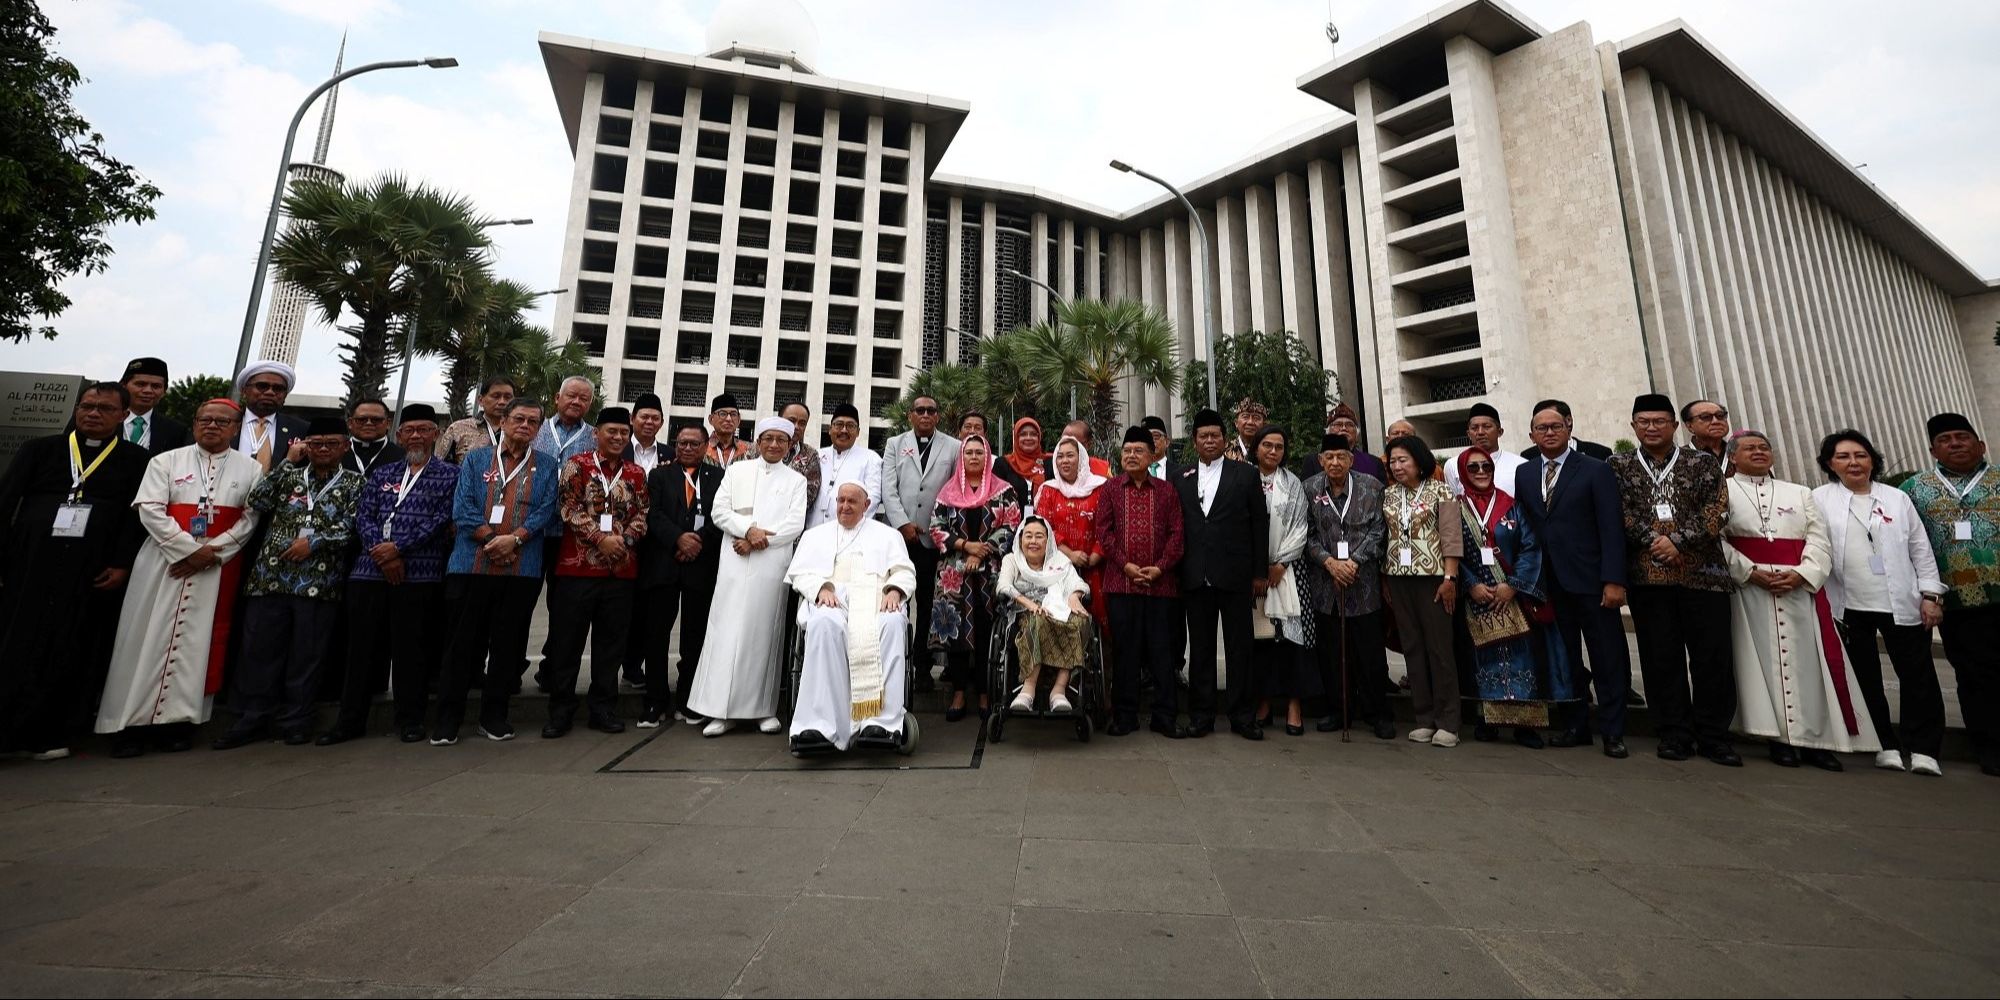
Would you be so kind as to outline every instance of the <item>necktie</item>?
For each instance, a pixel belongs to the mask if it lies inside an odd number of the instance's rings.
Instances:
[[[255,457],[264,471],[269,472],[272,456],[269,423],[269,417],[258,417],[257,421],[258,429],[257,433],[259,446]]]
[[[129,442],[136,444],[142,443],[145,433],[147,416],[140,415],[133,418],[133,425],[129,435]]]
[[[1559,462],[1544,459],[1544,472],[1542,489],[1545,503],[1550,499],[1559,469]]]
[[[918,440],[918,444],[920,459],[920,469],[927,470],[929,457],[931,452],[932,438],[923,438]]]

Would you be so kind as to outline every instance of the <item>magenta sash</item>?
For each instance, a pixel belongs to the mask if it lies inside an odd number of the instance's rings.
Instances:
[[[1833,620],[1828,599],[1822,589],[1812,595],[1824,656],[1834,687],[1846,730],[1849,735],[1859,735],[1859,730],[1846,678],[1843,646]],[[1770,540],[1757,536],[1729,536],[1728,542],[1753,562],[1778,566],[1796,566],[1800,564],[1806,543],[1804,539],[1780,539]]]

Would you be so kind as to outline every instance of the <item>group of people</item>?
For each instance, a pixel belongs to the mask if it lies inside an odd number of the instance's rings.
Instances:
[[[1172,739],[1207,736],[1222,722],[1242,738],[1359,726],[1394,739],[1386,652],[1403,653],[1418,743],[1455,747],[1463,732],[1531,747],[1591,745],[1622,758],[1630,670],[1622,608],[1629,607],[1660,758],[1740,765],[1737,737],[1763,738],[1774,763],[1841,769],[1839,753],[1875,752],[1877,765],[1937,775],[1945,714],[1928,635],[1939,626],[1982,769],[2000,775],[2000,492],[1969,419],[1941,413],[1928,426],[1935,465],[1892,489],[1881,453],[1857,430],[1828,435],[1817,456],[1828,483],[1815,489],[1772,478],[1773,443],[1711,401],[1634,400],[1635,450],[1620,454],[1573,438],[1570,408],[1558,399],[1535,404],[1527,452],[1503,451],[1499,412],[1474,406],[1464,448],[1446,463],[1403,421],[1371,455],[1354,410],[1337,406],[1311,452],[1253,401],[1193,417],[1190,463],[1156,416],[1126,430],[1110,463],[1095,454],[1087,421],[1051,432],[1027,416],[998,444],[977,412],[946,433],[937,400],[919,396],[882,454],[860,445],[861,415],[847,403],[829,413],[827,447],[810,444],[811,410],[796,402],[751,428],[730,395],[713,399],[707,424],[667,429],[658,397],[590,412],[592,384],[573,378],[546,404],[499,377],[481,386],[477,414],[444,426],[429,406],[355,402],[343,420],[285,414],[294,372],[260,361],[182,428],[157,411],[167,372],[157,359],[136,359],[121,380],[86,387],[69,432],[27,443],[0,479],[0,750],[57,759],[87,722],[122,756],[187,749],[221,694],[234,716],[216,750],[273,738],[328,746],[362,735],[376,694],[393,690],[395,731],[404,742],[456,743],[476,683],[481,736],[509,740],[536,601],[547,600],[549,628],[535,681],[550,693],[542,737],[562,738],[576,722],[618,733],[618,675],[644,691],[640,728],[681,719],[714,738],[742,725],[783,733],[778,687],[794,634],[805,651],[788,734],[796,754],[909,745],[905,689],[951,685],[947,721],[1004,710],[1080,713],[1074,681],[1101,650],[1114,736],[1147,728]],[[1877,636],[1901,682],[1901,723],[1890,725]],[[316,732],[317,700],[331,686],[341,703],[333,727]],[[593,664],[586,697],[575,696],[586,644]],[[992,671],[995,645],[1008,647],[1015,670]]]

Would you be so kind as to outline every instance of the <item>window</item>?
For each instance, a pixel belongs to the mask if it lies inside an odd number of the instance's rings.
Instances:
[[[583,240],[580,266],[582,270],[608,273],[616,271],[616,243],[593,240]]]
[[[905,237],[896,235],[878,235],[878,241],[877,260],[882,263],[901,264],[904,259]]]
[[[665,80],[655,80],[652,95],[651,110],[653,114],[679,117],[685,114],[686,88],[682,83]]]
[[[726,172],[721,168],[699,167],[695,170],[693,196],[694,201],[707,204],[720,205],[724,204],[726,188]]]
[[[633,276],[639,278],[665,279],[669,272],[669,252],[667,247],[642,244],[635,246],[633,269]]]
[[[750,249],[768,249],[770,244],[771,223],[766,219],[739,218],[737,246]]]
[[[586,345],[587,355],[600,358],[604,356],[607,333],[606,325],[593,323],[578,323],[573,325],[573,339]]]
[[[698,373],[679,373],[674,376],[671,405],[678,407],[705,407],[708,402],[706,375]]]
[[[910,148],[911,123],[907,119],[892,116],[884,118],[883,133],[883,145],[888,148],[906,150]]]
[[[734,284],[739,287],[762,288],[766,283],[768,275],[768,261],[763,258],[747,256],[739,256],[735,262],[734,275]]]
[[[837,228],[832,232],[831,252],[834,257],[859,260],[861,255],[862,234],[856,230],[841,228]]]
[[[895,388],[876,388],[871,391],[870,399],[871,405],[868,415],[875,416],[879,415],[887,410],[897,402],[900,396],[899,390]],[[880,448],[872,444],[870,446],[879,452]],[[879,434],[882,432],[878,429],[871,434]]]
[[[698,158],[726,160],[729,154],[729,136],[727,132],[703,128],[697,133],[696,154]]]
[[[620,399],[635,399],[641,395],[654,392],[656,373],[651,369],[622,368],[620,375]]]
[[[738,327],[756,328],[762,326],[764,310],[763,299],[755,297],[737,296],[732,299],[731,308],[730,325]]]
[[[821,406],[821,412],[827,412],[842,404],[852,403],[854,395],[854,386],[850,383],[828,383],[824,385]]]
[[[600,146],[622,148],[630,145],[633,124],[631,118],[607,114],[600,116],[598,127],[597,141]]]
[[[856,349],[852,344],[826,344],[824,371],[828,374],[847,376],[852,376],[854,372]]]
[[[724,391],[736,397],[742,409],[746,411],[761,410],[757,379],[753,377],[728,377],[724,383]]]
[[[907,202],[907,196],[901,193],[884,191],[880,195],[878,210],[878,223],[884,226],[904,227]]]
[[[766,174],[745,172],[741,177],[740,204],[742,208],[761,211],[769,211],[772,205],[774,178]]]
[[[608,314],[610,310],[611,296],[611,285],[603,282],[587,281],[580,281],[578,285],[577,312],[589,314]]]
[[[728,338],[727,364],[731,367],[756,369],[760,364],[762,342],[760,337],[733,335]]]
[[[646,164],[642,192],[643,196],[651,198],[670,199],[674,198],[677,175],[676,165],[671,162],[658,160],[649,160]]]
[[[753,96],[748,103],[748,125],[753,128],[774,129],[778,128],[779,110],[779,102],[771,97]]]
[[[593,165],[591,186],[593,190],[617,193],[622,193],[625,187],[626,167],[626,157],[601,153],[596,155]]]
[[[746,164],[769,167],[775,166],[777,145],[776,140],[768,137],[751,136],[746,139],[744,157]]]
[[[657,328],[644,328],[628,327],[626,331],[624,357],[628,360],[657,361],[659,354],[661,334]],[[648,378],[650,384],[650,372]]]
[[[702,291],[683,291],[680,318],[683,322],[707,324],[713,322],[715,301],[713,293]]]
[[[636,79],[627,73],[612,72],[604,75],[602,103],[604,107],[620,108],[629,110],[633,108],[636,100]]]
[[[849,109],[841,112],[839,119],[839,140],[843,142],[866,143],[868,136],[868,123],[869,117],[864,111]]]
[[[881,181],[886,184],[907,185],[909,178],[909,161],[906,157],[884,155],[881,162]]]
[[[713,244],[720,244],[722,231],[722,217],[717,213],[697,212],[692,215],[690,224],[689,239],[693,242]]]
[[[817,103],[800,102],[795,109],[793,130],[796,135],[818,137],[822,137],[824,133],[825,109]]]
[[[650,152],[670,154],[678,154],[680,150],[681,130],[679,126],[665,123],[656,122],[651,125],[648,136],[647,148]]]
[[[806,172],[817,173],[821,171],[822,146],[815,143],[795,143],[792,149],[791,164],[793,172]]]
[[[806,382],[794,380],[778,380],[775,385],[774,407],[781,411],[786,406],[794,402],[807,403],[808,387]]]
[[[878,308],[874,320],[874,335],[877,339],[890,340],[901,340],[903,315],[899,310]]]
[[[851,305],[833,305],[828,307],[827,334],[851,337],[855,335],[858,322],[858,309]]]
[[[900,349],[881,347],[876,347],[872,353],[871,376],[878,380],[900,381],[901,360],[902,356]],[[878,313],[877,321],[878,331],[880,327],[880,314]]]
[[[673,230],[671,209],[655,206],[642,206],[639,211],[638,235],[649,238],[664,239],[670,238]]]
[[[859,294],[859,272],[858,268],[837,266],[830,269],[830,295],[852,297]]]
[[[675,360],[678,365],[705,365],[709,363],[711,347],[711,337],[709,333],[698,331],[683,331],[678,334]]]
[[[811,254],[816,252],[817,230],[814,226],[791,221],[786,227],[786,251],[792,253]]]
[[[719,256],[716,252],[692,250],[687,252],[683,273],[684,281],[712,283],[717,282],[719,270]]]
[[[858,150],[848,150],[844,149],[837,152],[837,172],[840,177],[859,180],[864,178],[867,157],[865,152]]]
[[[819,184],[815,181],[796,179],[790,181],[788,208],[789,214],[811,216],[818,214]]]
[[[718,86],[705,88],[701,92],[699,113],[702,120],[727,124],[731,121],[735,96],[728,90]]]
[[[620,230],[621,214],[620,206],[615,202],[596,200],[591,200],[588,204],[586,228],[595,231],[616,233]]]
[[[780,330],[788,332],[809,332],[811,308],[809,303],[789,300],[781,302],[781,308],[779,326]]]
[[[661,319],[663,315],[665,292],[664,288],[647,286],[634,286],[631,290],[628,314],[633,317],[647,319]]]
[[[901,302],[903,295],[904,279],[902,274],[884,272],[876,275],[876,299],[896,302]]]
[[[781,288],[785,291],[807,293],[812,291],[815,265],[811,262],[797,261],[787,261],[784,265]]]
[[[779,371],[794,372],[807,372],[809,357],[809,344],[803,341],[781,340],[778,345],[776,366]]]
[[[864,191],[859,187],[840,186],[835,188],[834,203],[834,216],[837,220],[861,223],[863,216]]]

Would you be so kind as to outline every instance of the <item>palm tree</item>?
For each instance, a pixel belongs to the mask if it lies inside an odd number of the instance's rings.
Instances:
[[[345,309],[356,321],[339,329],[353,340],[341,346],[346,365],[347,402],[382,394],[406,324],[439,323],[487,269],[489,242],[470,200],[391,174],[361,182],[303,182],[284,199],[290,222],[272,250],[279,277],[302,288],[329,323],[337,324]]]
[[[596,390],[597,405],[602,405],[602,381],[600,367],[587,356],[588,346],[579,340],[555,341],[546,329],[521,322],[507,329],[503,335],[512,342],[510,349],[516,352],[517,361],[512,373],[519,386],[519,395],[536,399],[550,407],[563,382],[572,377],[581,376],[590,380]]]
[[[984,339],[979,348],[977,371],[982,378],[977,400],[980,407],[994,414],[998,426],[1010,427],[1018,416],[1030,415],[1045,421],[1069,411],[1066,386],[1042,384],[1026,367],[1026,360],[1044,349],[1039,345],[1030,343],[1037,335],[1033,326],[1020,328]]]
[[[977,368],[957,364],[938,364],[920,372],[911,380],[903,396],[878,416],[896,431],[908,429],[908,410],[918,396],[929,396],[938,403],[940,410],[940,426],[948,433],[954,432],[964,412],[984,406],[985,378]]]
[[[538,350],[542,338],[526,336],[527,331],[542,332],[526,322],[523,315],[533,304],[538,295],[526,285],[510,279],[497,279],[482,271],[461,298],[436,297],[444,301],[443,314],[426,316],[417,331],[416,346],[418,353],[444,358],[446,398],[454,419],[469,415],[472,392],[486,377],[516,374],[529,353]]]
[[[1057,310],[1057,323],[1024,327],[1014,333],[1020,338],[1020,364],[1032,383],[1059,391],[1078,390],[1084,397],[1083,416],[1090,421],[1095,440],[1107,443],[1117,440],[1117,382],[1130,376],[1173,392],[1179,383],[1176,339],[1170,322],[1162,312],[1135,301],[1105,302],[1081,299]]]

